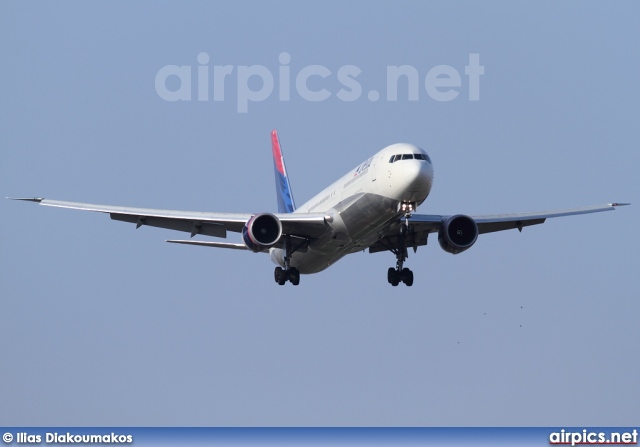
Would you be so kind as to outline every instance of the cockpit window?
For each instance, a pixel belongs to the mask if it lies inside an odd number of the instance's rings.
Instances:
[[[424,154],[414,154],[414,157],[417,159],[423,160],[428,162],[431,163],[431,161],[428,155]]]
[[[389,163],[393,163],[400,160],[406,160],[410,159],[423,160],[428,162],[431,163],[429,156],[425,154],[418,153],[416,154],[400,154],[392,155],[389,160]]]

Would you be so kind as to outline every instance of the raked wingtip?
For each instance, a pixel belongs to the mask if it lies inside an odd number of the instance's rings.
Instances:
[[[39,203],[43,201],[45,199],[43,198],[18,198],[6,197],[6,199],[12,200],[25,201],[29,201]]]

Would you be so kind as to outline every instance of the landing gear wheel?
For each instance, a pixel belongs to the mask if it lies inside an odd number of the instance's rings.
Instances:
[[[296,286],[299,285],[300,279],[300,275],[299,271],[295,268],[291,268],[287,273],[287,276],[292,285]]]
[[[287,276],[284,270],[280,267],[276,267],[274,271],[274,275],[275,283],[276,281],[279,285],[283,285],[286,283],[287,277]]]
[[[402,281],[405,285],[409,287],[413,285],[414,277],[413,273],[410,269],[406,268],[403,268],[401,275]]]
[[[395,287],[399,284],[400,280],[399,274],[398,274],[397,270],[393,268],[389,268],[387,277],[389,284],[390,284]]]

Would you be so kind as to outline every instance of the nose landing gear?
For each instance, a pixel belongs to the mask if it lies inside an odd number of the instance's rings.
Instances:
[[[395,269],[389,267],[387,277],[389,284],[395,287],[401,282],[402,282],[409,287],[413,285],[414,277],[413,273],[410,269],[402,267],[408,256],[407,247],[405,243],[407,236],[410,232],[411,229],[406,222],[400,224],[398,240],[396,248],[391,250],[396,256],[397,261]],[[406,213],[405,218],[409,218],[409,212]]]

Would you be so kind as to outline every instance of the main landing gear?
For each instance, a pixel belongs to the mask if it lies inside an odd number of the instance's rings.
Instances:
[[[299,283],[300,279],[300,275],[299,271],[295,268],[290,268],[286,270],[281,267],[276,267],[274,272],[274,276],[275,282],[280,285],[284,285],[288,280],[296,287]]]
[[[396,256],[397,261],[395,270],[393,267],[388,269],[387,277],[389,284],[395,287],[402,281],[406,286],[412,286],[414,281],[414,276],[411,270],[402,266],[408,256],[407,249],[405,242],[410,229],[406,222],[400,224],[398,240],[396,248],[391,250]]]
[[[291,255],[293,251],[290,236],[285,237],[283,249],[284,255],[284,268],[277,266],[274,271],[274,278],[276,283],[283,286],[288,281],[295,286],[299,285],[300,279],[300,273],[296,267],[290,267],[290,263]]]

